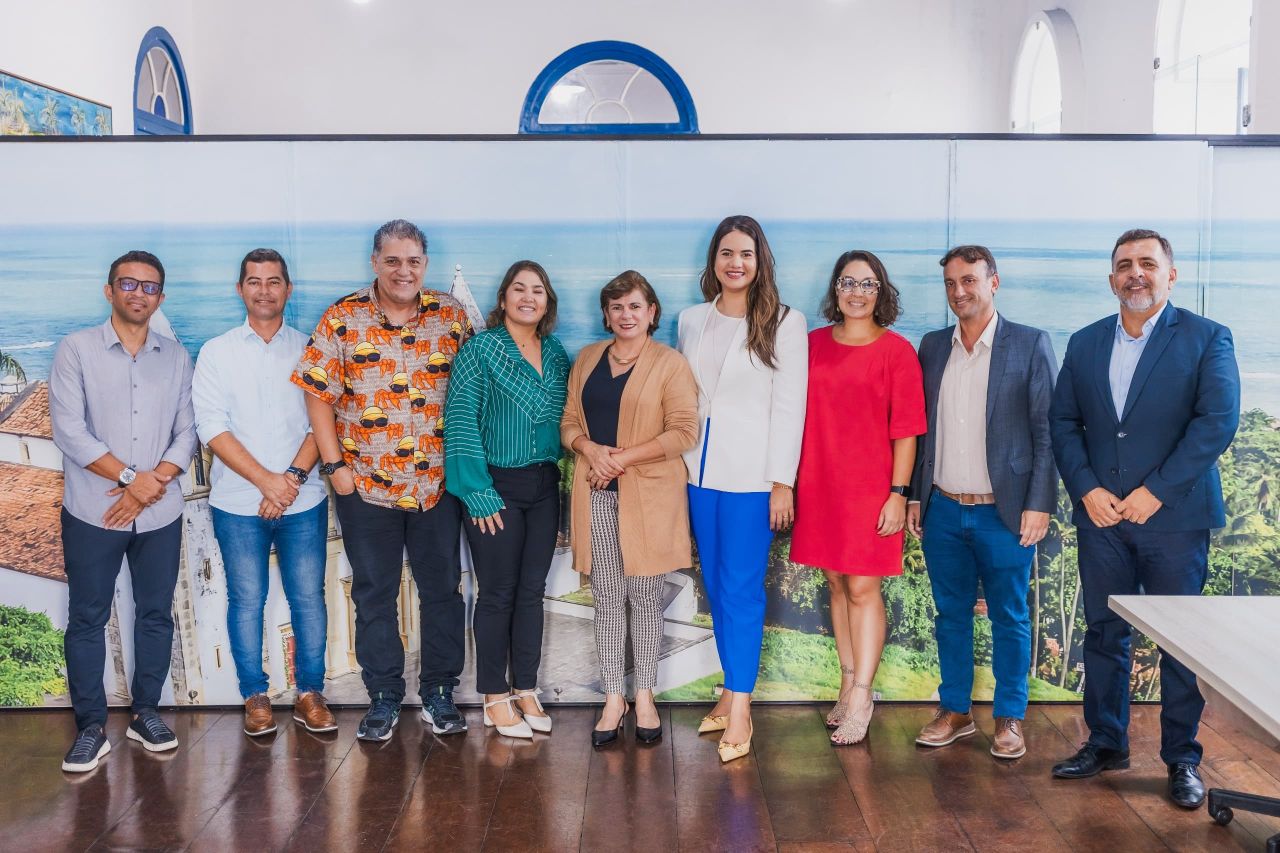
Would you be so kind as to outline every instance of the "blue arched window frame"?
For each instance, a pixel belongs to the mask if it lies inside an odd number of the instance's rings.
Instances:
[[[635,44],[617,41],[597,41],[576,46],[561,54],[545,67],[535,80],[526,97],[521,117],[520,132],[524,134],[601,134],[610,135],[695,134],[699,132],[696,111],[690,92],[674,69],[656,54]],[[541,124],[538,120],[544,101],[559,80],[577,67],[599,60],[616,60],[631,63],[647,71],[660,81],[674,101],[678,114],[678,122],[671,123],[603,124]]]
[[[135,135],[191,135],[193,127],[191,101],[183,62],[175,41],[166,29],[157,26],[152,28],[144,35],[136,58],[133,96]],[[182,124],[137,108],[137,99],[141,76],[148,51],[157,46],[163,48],[169,56],[182,98]]]

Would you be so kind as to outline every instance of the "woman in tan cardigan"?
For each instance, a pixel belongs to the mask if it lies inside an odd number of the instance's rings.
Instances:
[[[662,313],[658,298],[646,278],[634,271],[626,271],[608,283],[599,295],[604,326],[614,336],[583,348],[569,374],[567,403],[561,426],[562,443],[575,454],[571,501],[571,532],[574,568],[589,575],[595,603],[595,630],[606,702],[591,741],[598,747],[615,741],[628,709],[624,694],[627,601],[632,609],[630,629],[635,667],[636,737],[647,744],[661,738],[661,724],[653,698],[659,645],[663,632],[662,603],[665,573],[692,565],[686,489],[687,473],[681,454],[698,442],[697,387],[688,363],[678,351],[651,340]]]

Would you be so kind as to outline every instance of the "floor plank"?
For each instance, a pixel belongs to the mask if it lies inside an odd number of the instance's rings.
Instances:
[[[580,848],[585,851],[677,850],[679,846],[677,823],[671,819],[677,810],[671,710],[663,707],[660,712],[664,738],[653,744],[640,744],[634,738],[635,715],[629,714],[623,731],[616,743],[591,751]],[[599,709],[592,709],[591,728],[599,715]],[[589,739],[589,733],[585,732],[580,736]]]

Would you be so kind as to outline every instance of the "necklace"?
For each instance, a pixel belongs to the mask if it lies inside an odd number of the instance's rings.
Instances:
[[[614,346],[609,347],[608,352],[611,359],[618,365],[623,366],[635,362],[643,352],[648,343],[647,339],[636,355],[629,358],[623,358],[617,355],[614,350]]]

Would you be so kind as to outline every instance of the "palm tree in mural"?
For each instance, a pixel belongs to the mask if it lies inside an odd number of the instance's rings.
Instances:
[[[8,353],[0,350],[0,386],[9,384],[10,376],[14,382],[19,388],[26,384],[26,374],[21,364],[15,357]]]
[[[46,97],[45,104],[40,113],[40,122],[44,132],[47,135],[58,135],[57,102],[51,97]]]
[[[109,121],[109,114],[103,110],[99,110],[95,116],[95,130],[94,135],[99,136],[105,136],[110,134]]]
[[[73,103],[70,107],[70,124],[73,135],[87,135],[88,127],[87,116],[84,109],[78,104]]]

